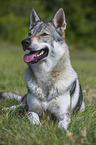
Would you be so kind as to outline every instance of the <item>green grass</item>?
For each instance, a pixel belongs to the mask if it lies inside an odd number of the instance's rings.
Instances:
[[[18,109],[12,112],[10,112],[10,110],[6,112],[2,112],[1,109],[2,108],[16,104],[17,104],[17,100],[0,100],[0,145],[33,145],[82,145],[80,144],[87,145],[95,145],[96,141],[96,52],[94,51],[89,50],[85,50],[81,51],[71,50],[71,58],[73,67],[75,68],[79,75],[80,80],[83,90],[86,90],[86,93],[84,93],[84,98],[86,107],[84,112],[79,112],[75,115],[72,117],[72,121],[69,126],[69,129],[70,133],[66,133],[63,129],[58,129],[57,126],[58,122],[53,122],[50,118],[45,115],[44,116],[41,120],[42,124],[41,126],[35,126],[29,122],[28,118],[24,114],[24,109],[22,113],[20,109]],[[23,56],[24,52],[23,52],[21,47],[19,45],[18,47],[13,45],[7,44],[3,42],[0,42],[0,91],[9,91],[24,95],[25,94],[27,90],[23,80],[24,72],[25,68],[27,67],[25,63],[23,61]]]

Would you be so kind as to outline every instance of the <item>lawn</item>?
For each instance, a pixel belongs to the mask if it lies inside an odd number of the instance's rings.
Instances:
[[[72,64],[75,69],[78,73],[81,85],[82,85],[82,89],[86,91],[84,94],[85,105],[86,107],[84,112],[79,112],[72,117],[72,120],[68,128],[70,133],[66,133],[63,129],[58,129],[57,127],[58,121],[54,122],[49,117],[47,117],[45,113],[44,116],[41,120],[42,124],[41,126],[35,126],[29,122],[27,116],[24,116],[24,110],[22,111],[18,109],[12,112],[8,111],[4,112],[1,111],[1,107],[2,108],[16,104],[17,104],[17,100],[0,100],[0,145],[34,145],[88,145],[95,145],[96,141],[96,52],[92,50],[71,50],[70,48],[70,55]],[[24,95],[25,94],[27,90],[23,80],[24,72],[27,66],[23,61],[23,57],[24,53],[21,47],[22,46],[16,46],[0,41],[0,92],[5,91],[9,91]]]

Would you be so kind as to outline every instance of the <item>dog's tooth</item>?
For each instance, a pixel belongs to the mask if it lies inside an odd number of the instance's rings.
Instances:
[[[40,51],[42,52],[38,54],[35,54],[37,55],[33,57],[39,57],[39,56],[44,54],[44,51]]]
[[[37,54],[36,57],[40,56],[40,54]]]
[[[44,54],[44,52],[43,50],[40,54],[40,55]]]

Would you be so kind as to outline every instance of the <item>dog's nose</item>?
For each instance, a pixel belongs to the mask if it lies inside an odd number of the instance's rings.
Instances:
[[[28,48],[31,43],[31,42],[30,38],[27,38],[21,41],[24,51]]]

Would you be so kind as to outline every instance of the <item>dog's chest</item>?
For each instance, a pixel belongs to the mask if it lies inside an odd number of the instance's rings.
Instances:
[[[40,115],[42,114],[42,112],[47,110],[49,106],[49,101],[47,101],[46,96],[42,96],[45,94],[42,95],[42,93],[37,97],[38,96],[31,94],[33,93],[28,93],[27,96],[27,103],[29,110],[37,113]]]
[[[32,84],[28,83],[28,89],[31,94],[32,97],[32,94],[35,98],[39,98],[37,99],[41,101],[46,101],[49,97],[51,88],[52,86],[51,87],[51,82],[47,82],[45,83],[41,83],[43,84],[37,83],[30,83]]]
[[[28,91],[35,97],[41,100],[46,100],[50,93],[49,93],[53,85],[52,80],[53,79],[48,79],[47,80],[48,76],[45,80],[45,76],[40,78],[34,79],[36,78],[30,77],[28,78],[28,75],[27,78],[29,79],[26,80],[26,84],[28,88]],[[43,77],[44,79],[42,79]]]

